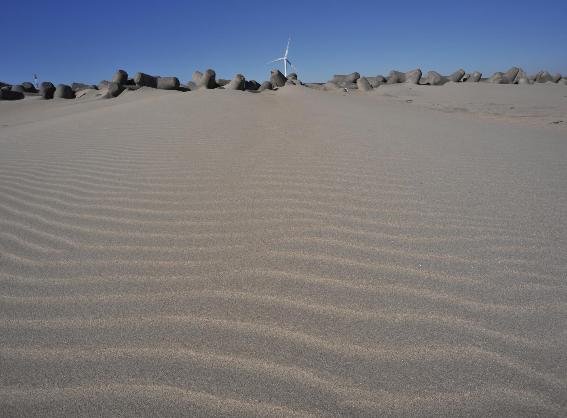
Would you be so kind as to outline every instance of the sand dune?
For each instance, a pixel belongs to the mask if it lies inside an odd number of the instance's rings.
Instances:
[[[567,129],[567,89],[561,86],[451,85],[440,87],[385,85],[368,94],[317,91],[294,86],[260,94],[214,90],[187,93],[141,89],[110,100],[38,101],[0,102],[0,416],[183,416],[381,416],[563,416],[567,414],[567,229]]]

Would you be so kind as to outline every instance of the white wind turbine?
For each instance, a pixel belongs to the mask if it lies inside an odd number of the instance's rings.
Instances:
[[[288,54],[290,45],[291,37],[289,37],[286,49],[283,57],[278,58],[268,62],[268,64],[280,61],[283,61],[284,65],[284,76],[288,77],[287,76],[287,65],[289,64],[293,69],[297,70],[295,66],[291,62],[288,58]]]

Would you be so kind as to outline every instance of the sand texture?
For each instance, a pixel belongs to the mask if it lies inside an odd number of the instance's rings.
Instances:
[[[140,89],[108,101],[86,95],[84,99],[43,101],[32,97],[16,102],[0,102],[0,417],[123,416],[533,416],[566,417],[567,413],[567,86],[448,85],[441,87],[384,85],[370,93],[322,92],[294,86],[258,94],[207,89],[189,93]]]

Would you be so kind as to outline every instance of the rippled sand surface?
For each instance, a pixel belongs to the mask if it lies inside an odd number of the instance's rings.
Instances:
[[[566,121],[567,86],[532,86],[529,95],[519,86],[499,86],[485,105],[475,89],[449,85],[435,90],[399,86],[364,95],[323,92],[291,87],[260,94],[224,91],[190,92],[136,91],[112,100],[0,102],[0,416],[388,416],[565,416],[567,412],[567,140]]]

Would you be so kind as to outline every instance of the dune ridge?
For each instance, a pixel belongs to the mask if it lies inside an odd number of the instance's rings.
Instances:
[[[189,93],[140,89],[106,101],[22,101],[0,105],[0,411],[7,416],[143,415],[248,416],[564,416],[567,412],[567,285],[564,274],[567,263],[567,188],[567,146],[564,127],[548,121],[567,113],[563,98],[545,85],[530,86],[531,96],[518,86],[500,99],[519,107],[497,117],[483,115],[472,89],[463,85],[462,98],[442,97],[443,92],[462,87],[446,86],[431,94],[417,86],[393,85],[362,95],[323,92],[292,86],[255,95],[236,91],[199,90]],[[541,114],[544,97],[554,112]],[[532,99],[539,107],[524,117]]]

